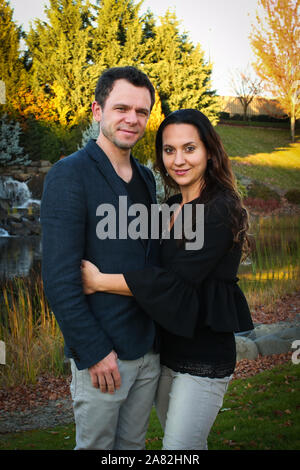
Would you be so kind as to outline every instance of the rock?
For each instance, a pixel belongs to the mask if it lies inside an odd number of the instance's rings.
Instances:
[[[43,167],[51,167],[52,165],[50,161],[45,160],[41,160],[40,162],[40,166]]]
[[[253,340],[254,340],[262,336],[265,336],[271,334],[276,334],[281,331],[282,331],[282,326],[279,322],[274,324],[261,324],[255,327],[255,329],[249,334],[249,338]]]
[[[247,332],[238,333],[235,335],[237,352],[237,360],[246,359],[255,359],[258,354],[263,356],[286,353],[292,350],[292,345],[294,340],[300,340],[300,323],[298,314],[293,321],[281,322],[270,324],[256,324],[254,330]]]
[[[6,221],[8,213],[7,211],[0,206],[0,221]]]
[[[49,172],[52,167],[50,166],[51,167],[45,166],[44,166],[40,168],[39,171],[40,173],[45,174]]]
[[[30,235],[30,230],[22,224],[23,223],[10,221],[9,226],[9,233],[12,235],[22,236],[26,236]]]
[[[28,219],[24,218],[23,221],[23,225],[26,229],[27,232],[29,229],[30,234],[35,235],[39,235],[41,232],[41,226],[38,222],[32,221]]]
[[[246,188],[249,187],[251,185],[252,181],[250,178],[244,176],[241,176],[240,175],[239,180],[243,186],[244,185]]]
[[[35,175],[31,177],[29,181],[28,180],[27,185],[31,193],[33,199],[41,199],[42,197],[43,189],[45,174],[38,174],[40,175]]]
[[[19,172],[12,174],[12,177],[16,180],[22,182],[27,182],[30,177],[31,176],[27,173]]]
[[[10,208],[9,199],[0,198],[0,208],[1,208],[7,212],[9,212]]]
[[[28,167],[35,168],[39,168],[41,166],[41,162],[39,161],[31,161],[29,165],[28,166]]]
[[[237,336],[235,337],[236,345],[237,361],[241,360],[242,359],[256,359],[258,356],[259,352],[255,342],[250,339],[246,337],[241,336]]]
[[[10,223],[10,221],[17,222],[21,222],[22,218],[22,214],[18,212],[13,212],[8,215],[7,219]]]
[[[292,343],[290,339],[283,339],[276,335],[270,334],[272,335],[263,336],[259,337],[255,342],[259,352],[262,356],[285,353],[290,352]]]
[[[283,339],[287,339],[291,341],[292,341],[296,339],[300,339],[300,326],[289,326],[291,327],[287,327],[284,329],[282,331],[279,335],[280,338]]]

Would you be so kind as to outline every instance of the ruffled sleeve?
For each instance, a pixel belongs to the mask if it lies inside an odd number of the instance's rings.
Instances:
[[[221,332],[241,332],[253,329],[253,324],[248,304],[244,294],[238,285],[238,277],[231,281],[215,278],[210,278],[205,281],[201,287],[201,291],[200,295],[202,299],[204,308],[206,313],[205,315],[204,324],[211,327],[214,331]]]
[[[186,337],[193,337],[196,326],[201,324],[210,326],[217,331],[233,331],[240,327],[239,312],[241,305],[247,306],[246,298],[244,304],[239,289],[234,282],[235,278],[224,283],[210,279],[219,263],[228,253],[231,247],[233,236],[228,224],[228,213],[224,204],[220,202],[210,209],[210,214],[206,217],[204,227],[204,246],[198,250],[192,250],[176,249],[168,266],[160,267],[150,266],[138,271],[124,272],[125,279],[136,300],[146,313],[161,326],[173,334]]]

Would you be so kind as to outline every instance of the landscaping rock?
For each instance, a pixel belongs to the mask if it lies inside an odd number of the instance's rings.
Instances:
[[[237,361],[241,360],[242,359],[256,359],[258,356],[259,352],[257,346],[254,341],[246,337],[240,336],[236,336],[236,345]]]
[[[31,177],[31,178],[27,183],[27,185],[31,193],[33,199],[41,199],[42,197],[43,189],[45,174],[39,174]]]
[[[276,334],[281,331],[282,331],[282,327],[281,323],[278,323],[274,324],[261,324],[256,326],[254,330],[253,329],[249,335],[249,339],[255,340],[263,336],[269,335],[272,334]]]
[[[259,337],[255,342],[256,345],[260,354],[264,356],[268,355],[285,353],[290,351],[292,342],[289,340],[283,339],[276,335],[271,334],[271,335]]]
[[[293,340],[300,340],[300,326],[299,315],[292,322],[281,322],[270,324],[263,324],[255,325],[255,329],[250,332],[240,333],[236,335],[237,360],[246,359],[254,359],[259,355],[265,356],[269,355],[286,353],[293,350],[292,347]]]

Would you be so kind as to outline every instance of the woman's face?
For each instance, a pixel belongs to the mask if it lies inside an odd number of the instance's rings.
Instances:
[[[179,185],[180,189],[195,189],[195,191],[201,188],[203,178],[207,165],[208,156],[207,151],[199,135],[197,128],[190,124],[169,124],[164,130],[162,136],[163,162],[166,170],[170,177]]]

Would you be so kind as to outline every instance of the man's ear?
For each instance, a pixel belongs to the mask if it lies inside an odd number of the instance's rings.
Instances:
[[[97,101],[94,101],[92,104],[92,111],[94,119],[96,122],[100,122],[101,121],[102,113],[102,109],[100,105]]]

